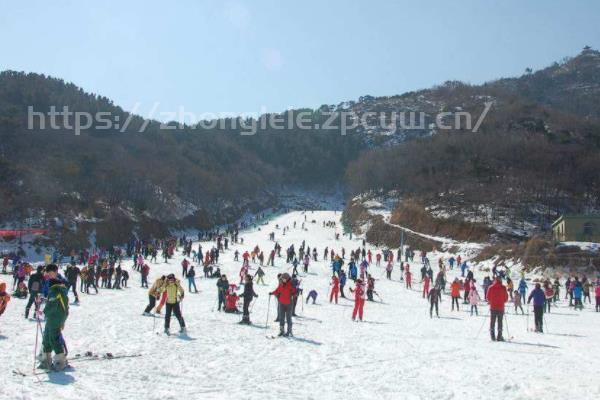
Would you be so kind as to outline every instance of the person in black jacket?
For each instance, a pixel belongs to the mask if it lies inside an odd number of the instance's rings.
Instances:
[[[25,311],[25,318],[28,318],[31,306],[35,303],[35,312],[37,313],[39,310],[40,300],[39,302],[38,296],[41,292],[43,284],[44,279],[43,270],[43,266],[38,266],[36,272],[30,276],[28,283],[28,288],[30,295]]]
[[[218,311],[221,311],[221,306],[225,307],[225,296],[227,291],[229,287],[229,283],[225,274],[223,274],[217,281],[216,285],[218,289]]]
[[[71,288],[73,292],[75,297],[75,303],[79,303],[79,300],[77,290],[77,280],[80,274],[80,269],[75,265],[69,265],[66,270],[65,274],[69,285],[67,289],[67,291]]]
[[[242,295],[243,299],[243,316],[240,322],[242,324],[251,324],[249,317],[249,308],[250,304],[254,298],[259,296],[254,292],[253,287],[252,276],[247,274],[245,277],[245,281],[244,290]]]

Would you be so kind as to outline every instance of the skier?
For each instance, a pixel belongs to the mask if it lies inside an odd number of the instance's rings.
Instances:
[[[459,303],[458,299],[460,298],[460,291],[461,285],[457,278],[456,277],[450,287],[451,291],[452,303],[452,311],[454,311],[454,304],[456,304],[457,311],[459,311]]]
[[[254,276],[254,277],[258,277],[256,282],[259,284],[265,285],[264,281],[264,277],[265,273],[261,266],[259,266]]]
[[[79,300],[77,292],[77,280],[80,274],[80,270],[77,266],[73,265],[69,265],[66,270],[65,273],[68,282],[68,286],[67,290],[72,289],[73,293],[75,297],[75,304],[79,304]]]
[[[513,293],[513,299],[515,314],[518,314],[518,309],[520,309],[523,315],[525,314],[522,307],[522,299],[520,293],[516,290],[514,290]]]
[[[429,291],[428,295],[428,299],[430,303],[430,318],[432,318],[433,309],[435,308],[436,314],[436,315],[439,319],[439,303],[441,300],[441,289],[436,285]]]
[[[473,288],[469,293],[469,297],[468,299],[471,307],[470,312],[471,317],[473,314],[473,310],[475,310],[475,314],[478,315],[478,309],[477,307],[480,300],[480,296],[475,288]]]
[[[242,324],[251,324],[249,316],[249,306],[253,299],[259,296],[254,292],[253,287],[252,276],[246,274],[245,281],[244,290],[242,295],[243,299],[243,316],[240,322]]]
[[[11,297],[6,291],[6,283],[2,282],[0,282],[0,316],[3,314],[6,309],[7,306],[10,301]]]
[[[37,267],[36,273],[32,274],[29,279],[28,283],[28,287],[30,295],[25,311],[25,318],[29,318],[29,312],[32,305],[35,304],[35,312],[37,313],[39,309],[39,304],[40,304],[38,296],[40,295],[43,284],[44,278],[43,272],[43,268],[41,265]]]
[[[151,311],[155,306],[156,302],[160,297],[160,292],[162,287],[165,282],[166,277],[163,275],[155,281],[149,290],[148,293],[149,302],[143,313],[144,316],[151,316]]]
[[[330,285],[332,287],[330,295],[330,302],[331,304],[335,298],[335,304],[338,304],[338,296],[340,284],[339,278],[334,274],[333,273],[332,278]]]
[[[352,314],[352,320],[355,321],[358,313],[359,320],[362,321],[363,319],[363,314],[365,299],[365,289],[363,281],[360,278],[355,281],[355,289],[350,288],[350,290],[355,296],[355,303],[354,308]]]
[[[345,298],[344,289],[344,288],[346,284],[347,278],[346,274],[344,270],[341,270],[340,273],[339,277],[340,287],[340,294],[342,298]]]
[[[386,269],[386,276],[388,280],[391,280],[391,276],[393,269],[393,263],[391,259],[390,259],[387,264]]]
[[[425,275],[424,279],[423,280],[423,286],[422,297],[425,298],[428,296],[430,285],[430,279],[428,275]]]
[[[487,297],[490,308],[490,333],[492,341],[504,341],[502,333],[505,303],[508,299],[506,288],[502,283],[501,277],[497,277],[492,285],[488,289],[488,293]],[[497,322],[497,336],[494,330]]]
[[[533,298],[534,317],[535,325],[535,332],[543,333],[543,318],[545,302],[545,296],[544,292],[541,288],[540,283],[536,283],[535,288],[530,294],[528,298],[527,304],[529,304]]]
[[[595,308],[596,312],[600,312],[600,282],[598,282],[596,283],[595,292],[596,303]]]
[[[315,304],[318,295],[317,291],[313,289],[309,293],[306,300],[306,304],[308,304],[309,300],[312,299],[312,304]]]
[[[145,263],[141,269],[141,287],[144,288],[142,287],[148,288],[148,284],[147,280],[149,273],[150,269],[148,265],[146,264]]]
[[[221,306],[225,307],[225,303],[226,293],[229,287],[229,283],[225,274],[223,274],[217,281],[216,285],[218,290],[218,311],[221,311]]]
[[[165,334],[170,335],[170,325],[171,315],[173,312],[178,321],[180,326],[180,333],[185,335],[186,331],[185,323],[181,314],[180,303],[184,297],[184,290],[181,286],[180,281],[176,279],[174,274],[168,274],[166,281],[161,288],[161,292],[165,292],[167,296],[166,305],[166,311],[164,329]]]
[[[292,329],[292,309],[293,305],[292,303],[296,290],[292,284],[288,273],[283,273],[280,278],[280,282],[278,286],[270,295],[274,295],[278,300],[278,315],[280,326],[279,336],[293,336]],[[284,326],[287,321],[287,330],[284,334]]]
[[[374,301],[373,296],[373,294],[375,290],[374,285],[375,287],[375,280],[369,273],[367,276],[367,290],[366,292],[368,301]]]
[[[526,297],[528,286],[524,278],[522,278],[519,283],[518,286],[518,290],[520,294],[522,299],[525,299]]]
[[[186,274],[186,275],[188,282],[188,290],[191,294],[192,292],[192,285],[194,289],[194,293],[198,293],[198,291],[195,282],[195,269],[193,265],[191,265],[188,270]]]
[[[58,267],[54,264],[46,265],[46,271],[48,279],[48,292],[46,304],[44,311],[46,321],[43,333],[42,347],[43,351],[43,357],[41,361],[40,368],[47,369],[63,370],[67,365],[66,356],[64,350],[64,343],[61,332],[64,328],[65,323],[68,316],[68,302],[67,289],[63,280],[59,279],[58,274]],[[55,354],[54,363],[52,360],[52,354],[53,350]]]

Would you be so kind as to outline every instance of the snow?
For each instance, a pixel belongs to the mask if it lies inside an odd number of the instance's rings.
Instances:
[[[281,258],[276,258],[276,267],[265,267],[267,286],[254,285],[259,296],[250,316],[256,326],[239,326],[239,316],[214,312],[216,300],[215,280],[196,279],[200,294],[186,293],[183,310],[190,337],[156,335],[153,331],[162,331],[162,319],[140,316],[147,302],[147,289],[139,288],[139,273],[131,272],[130,288],[121,291],[101,290],[100,295],[81,295],[81,306],[73,306],[64,332],[71,354],[88,351],[121,354],[141,353],[142,357],[73,363],[74,371],[39,376],[42,384],[33,376],[21,377],[10,373],[15,367],[27,373],[32,369],[36,324],[22,318],[26,300],[13,299],[0,320],[0,399],[124,399],[141,398],[166,400],[191,398],[212,399],[418,399],[440,398],[487,399],[493,397],[510,399],[542,397],[546,399],[599,398],[600,388],[597,380],[600,328],[599,317],[587,304],[583,311],[575,312],[562,302],[546,318],[547,335],[529,332],[534,317],[507,315],[508,329],[504,335],[514,337],[513,342],[501,343],[490,342],[486,331],[488,308],[481,304],[479,317],[471,317],[465,310],[450,312],[450,300],[444,296],[440,311],[441,318],[429,319],[428,305],[420,294],[420,283],[408,291],[399,281],[399,267],[395,265],[392,282],[384,279],[383,265],[370,267],[383,302],[366,303],[364,323],[351,322],[352,300],[340,299],[338,306],[326,300],[330,272],[327,261],[312,263],[302,285],[306,294],[313,288],[320,292],[316,305],[297,305],[302,318],[294,319],[295,339],[268,339],[264,336],[276,334],[274,301],[271,305],[269,328],[265,329],[269,290],[274,290],[277,272],[292,270]],[[357,248],[362,238],[343,236],[336,242],[335,233],[341,233],[340,211],[308,211],[305,231],[299,227],[304,220],[303,212],[293,212],[275,217],[268,225],[242,232],[245,244],[236,246],[242,252],[258,244],[264,251],[273,248],[267,234],[273,230],[284,249],[293,243],[297,248],[304,239],[311,248],[317,246],[320,261],[325,245],[335,250]],[[150,284],[159,275],[170,272],[180,275],[182,256],[178,255],[168,263],[151,264]],[[222,269],[234,283],[241,263],[234,262],[231,248],[221,256]],[[338,228],[322,228],[322,221],[337,220]],[[444,252],[429,255],[435,270],[438,256],[449,257]],[[282,237],[282,226],[290,226],[290,231]],[[417,277],[420,265],[415,263],[412,269]],[[172,331],[178,328],[177,320],[172,319]],[[476,271],[475,275],[480,283],[484,275]],[[123,263],[131,271],[131,261]],[[202,243],[205,250],[212,244]]]

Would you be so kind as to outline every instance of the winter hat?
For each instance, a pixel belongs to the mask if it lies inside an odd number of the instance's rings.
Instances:
[[[167,277],[168,280],[175,280],[175,275],[171,273],[171,275],[170,273]]]
[[[281,279],[285,279],[289,280],[290,279],[290,275],[288,273],[284,273],[281,275]]]

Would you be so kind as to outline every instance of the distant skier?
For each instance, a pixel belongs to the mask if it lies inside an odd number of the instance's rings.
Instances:
[[[229,287],[229,283],[225,274],[224,274],[217,280],[216,287],[217,285],[218,295],[218,311],[221,311],[221,306],[225,307],[226,295],[226,293]]]
[[[535,332],[543,333],[543,318],[545,303],[545,296],[544,292],[541,288],[540,283],[536,283],[535,288],[530,294],[527,301],[528,305],[533,299],[534,316],[535,328]]]
[[[363,315],[365,299],[365,287],[362,279],[357,279],[355,283],[355,289],[350,288],[350,290],[354,295],[355,299],[355,303],[354,308],[352,314],[352,320],[355,321],[358,314],[358,316],[360,321],[364,320],[363,319]]]
[[[314,290],[310,290],[306,299],[306,303],[307,305],[312,298],[312,304],[315,304],[317,299],[318,295],[317,291],[313,289]]]
[[[441,290],[439,286],[435,286],[429,291],[428,295],[428,299],[430,303],[430,318],[432,318],[433,309],[435,308],[436,315],[439,319],[439,303],[441,300]]]
[[[339,278],[334,274],[332,277],[330,285],[332,287],[329,300],[331,304],[335,299],[335,304],[338,304],[338,296],[340,284]]]

